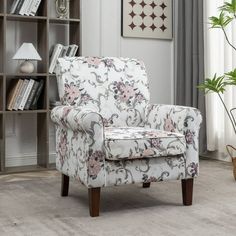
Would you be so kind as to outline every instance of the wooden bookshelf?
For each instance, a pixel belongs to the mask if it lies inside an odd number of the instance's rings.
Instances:
[[[14,173],[18,172],[46,170],[53,168],[55,165],[49,162],[49,152],[50,100],[58,100],[57,84],[56,83],[56,76],[48,73],[49,65],[49,51],[52,46],[60,42],[65,45],[74,44],[80,45],[80,0],[70,0],[70,8],[68,18],[64,19],[57,18],[55,10],[55,0],[42,0],[36,16],[25,16],[10,14],[11,6],[14,0],[1,0],[0,3],[0,174]],[[6,156],[8,156],[7,149],[8,142],[6,133],[7,133],[6,123],[11,116],[21,116],[21,119],[29,119],[29,115],[36,119],[36,127],[29,127],[29,130],[34,129],[36,133],[35,141],[37,150],[36,153],[36,163],[32,165],[14,166],[7,166]],[[39,80],[45,80],[44,84],[44,88],[37,105],[38,110],[8,111],[6,105],[8,94],[8,88],[11,80],[30,77],[36,78]],[[42,58],[42,61],[37,62],[37,70],[33,74],[27,75],[18,73],[16,69],[19,64],[11,59],[15,52],[9,49],[16,47],[11,34],[16,27],[19,32],[18,45],[20,45],[24,42],[32,42]],[[32,33],[27,35],[28,28],[33,28]],[[79,49],[76,55],[79,56]],[[19,135],[18,139],[22,139]]]

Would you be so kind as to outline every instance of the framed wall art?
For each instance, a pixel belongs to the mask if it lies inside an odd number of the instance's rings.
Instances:
[[[125,37],[147,38],[160,39],[172,39],[172,0],[122,0],[122,36]]]

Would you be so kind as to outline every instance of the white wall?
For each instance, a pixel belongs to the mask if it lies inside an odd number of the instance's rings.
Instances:
[[[174,102],[174,81],[173,77],[174,65],[174,41],[166,40],[148,39],[126,38],[121,37],[121,0],[82,0],[82,43],[83,41],[82,50],[82,55],[95,56],[113,56],[132,57],[140,59],[144,61],[147,68],[147,72],[149,76],[151,96],[151,101],[155,103],[165,103],[169,104]]]

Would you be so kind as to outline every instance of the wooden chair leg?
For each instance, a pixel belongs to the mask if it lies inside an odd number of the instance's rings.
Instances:
[[[100,192],[101,188],[90,188],[88,189],[89,201],[90,215],[91,217],[95,217],[99,216],[100,202]]]
[[[150,184],[152,183],[148,182],[150,183],[143,183],[143,188],[150,188]]]
[[[192,205],[193,191],[193,178],[191,179],[183,179],[182,182],[182,191],[183,205],[188,206]]]
[[[69,184],[69,176],[67,176],[63,174],[62,173],[61,186],[61,196],[68,196]]]

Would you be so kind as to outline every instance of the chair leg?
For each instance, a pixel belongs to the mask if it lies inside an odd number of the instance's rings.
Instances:
[[[90,188],[88,189],[89,201],[90,215],[91,217],[95,217],[99,216],[100,200],[100,192],[101,188]]]
[[[67,176],[63,174],[62,173],[61,186],[61,196],[68,196],[69,184],[69,176]]]
[[[188,206],[192,205],[193,191],[193,178],[191,179],[182,179],[182,191],[183,205]]]
[[[150,184],[152,183],[148,182],[150,183],[143,183],[143,188],[150,188]]]

